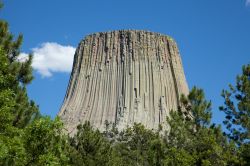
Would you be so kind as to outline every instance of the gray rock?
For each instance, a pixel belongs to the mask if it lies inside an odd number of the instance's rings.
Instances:
[[[157,129],[159,124],[166,123],[166,116],[168,116],[170,110],[176,110],[179,105],[179,99],[181,94],[187,95],[189,90],[186,81],[178,48],[174,40],[166,35],[146,31],[130,30],[120,30],[118,31],[95,33],[87,36],[80,43],[76,51],[74,58],[74,62],[69,83],[63,104],[58,115],[64,123],[68,133],[73,134],[76,132],[76,126],[80,123],[88,121],[96,128],[102,131],[105,130],[105,122],[113,123],[120,130],[132,125],[136,122],[141,123],[148,128]]]

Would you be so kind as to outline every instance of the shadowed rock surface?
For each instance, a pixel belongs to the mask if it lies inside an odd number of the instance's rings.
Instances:
[[[178,48],[173,39],[165,35],[146,31],[132,30],[122,30],[100,33],[95,33],[87,36],[80,43],[75,54],[73,67],[69,83],[63,104],[58,115],[60,116],[70,134],[75,133],[77,124],[89,121],[95,127],[102,131],[105,129],[105,121],[112,123],[120,130],[132,125],[136,122],[141,123],[148,128],[157,129],[160,123],[165,123],[166,117],[171,109],[176,110],[179,103],[179,98],[181,94],[188,95],[188,87],[186,81]]]

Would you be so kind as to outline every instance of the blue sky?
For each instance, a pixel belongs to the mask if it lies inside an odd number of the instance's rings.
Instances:
[[[33,63],[35,79],[28,87],[29,96],[39,105],[41,112],[45,115],[49,115],[55,117],[63,101],[67,86],[72,63],[74,50],[82,38],[88,34],[95,32],[122,29],[140,29],[163,33],[171,36],[177,41],[181,54],[187,80],[190,88],[195,85],[204,89],[206,94],[207,99],[212,100],[213,104],[213,108],[214,122],[220,123],[223,117],[217,107],[224,102],[220,96],[221,90],[226,87],[230,83],[234,83],[236,75],[240,73],[242,65],[250,62],[250,0],[142,0],[94,0],[84,1],[76,0],[72,1],[68,0],[42,0],[38,1],[30,0],[21,1],[15,0],[4,0],[5,7],[0,13],[0,18],[9,21],[11,32],[17,35],[21,32],[24,36],[24,42],[22,47],[23,57],[27,53],[34,52],[34,63]]]

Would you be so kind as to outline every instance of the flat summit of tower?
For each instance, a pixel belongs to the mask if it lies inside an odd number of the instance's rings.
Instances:
[[[89,36],[99,34],[106,34],[111,33],[109,34],[114,33],[145,33],[153,35],[157,35],[169,37],[168,35],[162,33],[150,31],[151,30],[145,30],[129,29],[122,29],[118,30],[113,30],[102,32],[97,32],[91,33],[85,36]]]
[[[176,110],[179,104],[179,95],[188,93],[188,87],[186,81],[178,48],[175,42],[169,36],[158,33],[142,30],[116,30],[114,31],[94,33],[86,36],[80,43],[76,51],[71,75],[65,98],[59,114],[69,133],[74,133],[78,124],[88,121],[95,127],[103,131],[105,127],[106,122],[113,124],[120,130],[137,123],[141,123],[148,128],[156,129],[160,124],[165,122],[170,110]]]

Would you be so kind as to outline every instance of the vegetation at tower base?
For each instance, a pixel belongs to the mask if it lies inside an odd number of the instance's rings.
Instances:
[[[227,143],[227,138],[223,134],[220,126],[216,126],[215,124],[211,124],[210,120],[212,115],[211,110],[211,102],[206,101],[204,97],[204,91],[195,87],[190,91],[189,96],[185,97],[183,96],[181,101],[184,108],[192,112],[193,118],[186,118],[183,114],[181,110],[175,112],[171,112],[171,115],[168,121],[171,127],[169,132],[167,141],[170,146],[179,149],[185,150],[185,152],[192,156],[194,160],[194,165],[229,165],[233,163],[238,163],[237,159],[234,155],[235,153],[234,151],[235,145]]]
[[[211,107],[211,102],[205,99],[204,90],[194,87],[187,96],[182,96],[180,102],[180,108],[176,111],[171,111],[170,115],[167,119],[167,121],[170,126],[170,131],[164,134],[163,135],[160,127],[158,131],[147,129],[141,124],[134,124],[134,126],[119,132],[114,126],[112,126],[102,133],[96,129],[92,128],[89,122],[78,126],[78,131],[76,135],[69,139],[70,149],[70,160],[69,164],[74,165],[101,165],[126,165],[185,165],[187,166],[192,165],[203,166],[212,165],[250,165],[249,156],[250,151],[248,142],[244,142],[239,146],[236,145],[237,141],[230,139],[229,135],[224,135],[220,126],[211,123],[212,114]]]
[[[226,137],[221,130],[220,126],[215,125],[210,123],[211,111],[211,102],[206,101],[204,97],[204,93],[201,89],[194,87],[186,98],[183,95],[181,102],[183,107],[176,111],[172,111],[169,118],[167,120],[170,126],[170,130],[167,134],[162,134],[161,128],[157,131],[148,129],[140,124],[136,124],[132,127],[120,132],[115,127],[102,133],[92,128],[88,122],[83,125],[79,125],[77,134],[69,140],[72,148],[71,150],[71,164],[76,165],[83,165],[82,163],[89,165],[112,165],[188,165],[244,165],[244,162],[241,157],[239,150],[234,143],[229,143]],[[189,109],[192,113],[193,117],[191,118],[184,116],[183,111]],[[250,164],[246,162],[245,165]]]
[[[70,144],[72,147],[71,159],[71,163],[74,165],[82,165],[83,162],[86,165],[109,165],[109,163],[111,155],[111,144],[108,139],[105,138],[102,133],[101,133],[97,130],[93,129],[89,122],[85,122],[87,123],[77,126],[78,132],[74,137],[70,138],[69,139]]]

